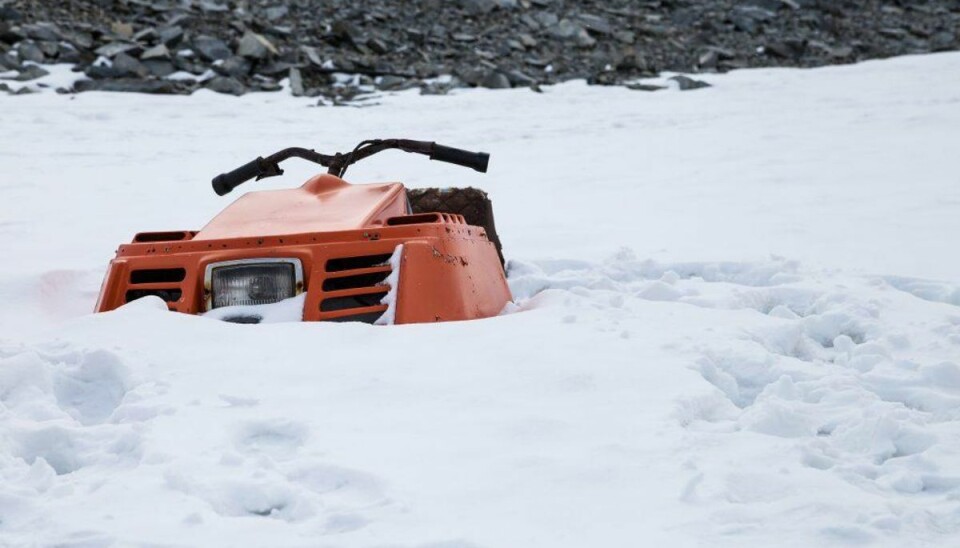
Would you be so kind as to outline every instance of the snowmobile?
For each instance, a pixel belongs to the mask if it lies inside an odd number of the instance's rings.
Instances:
[[[295,157],[329,168],[327,173],[314,176],[298,188],[249,192],[236,200],[198,231],[141,232],[129,244],[122,244],[109,264],[95,310],[104,313],[145,296],[160,297],[171,311],[198,315],[218,309],[218,318],[239,323],[260,323],[258,308],[302,297],[304,321],[354,321],[397,324],[476,319],[497,315],[511,299],[489,198],[479,189],[406,189],[402,183],[352,184],[342,179],[349,166],[380,151],[395,149],[486,172],[490,156],[428,142],[400,139],[364,140],[349,153],[323,154],[295,146],[252,161],[212,180],[213,190],[222,197],[245,182],[283,175],[280,163]]]

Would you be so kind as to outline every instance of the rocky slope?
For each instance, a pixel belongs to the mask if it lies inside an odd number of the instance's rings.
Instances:
[[[918,1],[777,0],[715,1],[667,0],[101,0],[49,2],[42,0],[0,0],[0,76],[26,82],[44,74],[43,63],[72,63],[88,77],[64,92],[94,90],[187,93],[202,87],[233,94],[281,89],[280,81],[288,77],[293,94],[348,101],[364,91],[420,88],[423,93],[443,93],[455,87],[480,86],[491,88],[532,87],[580,77],[596,84],[621,84],[666,70],[691,73],[761,66],[817,66],[916,53],[960,49],[960,0]]]

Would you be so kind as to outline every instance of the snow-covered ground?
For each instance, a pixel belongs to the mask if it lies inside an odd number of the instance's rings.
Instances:
[[[46,93],[0,101],[0,546],[310,546],[459,548],[627,546],[957,546],[960,535],[960,254],[954,250],[960,227],[960,54],[951,53],[813,70],[756,70],[709,77],[712,89],[650,93],[569,83],[535,94],[525,90],[461,92],[449,97],[387,96],[370,108],[308,108],[310,102],[281,95],[164,97],[88,93],[73,97]],[[402,179],[411,185],[476,185],[492,193],[517,305],[501,317],[476,322],[397,326],[285,323],[250,326],[170,313],[148,298],[109,314],[90,315],[106,261],[136,231],[198,228],[229,201],[209,190],[211,176],[284,146],[301,145],[335,152],[371,136],[420,138],[493,153],[487,176],[397,153],[384,154],[349,170],[353,182]],[[298,184],[312,169],[299,163],[285,177],[247,186],[273,189]]]

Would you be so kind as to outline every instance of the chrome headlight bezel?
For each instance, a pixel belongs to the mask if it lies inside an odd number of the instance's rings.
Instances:
[[[214,270],[221,267],[240,266],[247,266],[269,264],[289,264],[293,266],[294,274],[294,296],[302,294],[304,289],[303,267],[300,259],[294,258],[250,258],[234,260],[213,262],[206,265],[204,273],[204,311],[208,311],[213,310],[213,305],[214,299],[212,282]]]

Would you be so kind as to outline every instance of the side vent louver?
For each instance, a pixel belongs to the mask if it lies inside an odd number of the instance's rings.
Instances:
[[[131,289],[126,292],[125,299],[128,303],[134,300],[147,296],[157,296],[168,302],[175,302],[179,300],[182,295],[182,291],[179,289]]]
[[[383,254],[329,259],[326,264],[327,275],[322,284],[322,297],[320,302],[321,320],[330,321],[358,321],[368,323],[374,323],[388,307],[380,302],[390,289],[384,282],[391,273],[391,268],[388,262],[392,254]]]
[[[125,301],[129,302],[147,296],[156,296],[170,303],[178,302],[183,294],[180,285],[186,278],[186,270],[182,268],[164,268],[162,269],[143,269],[131,271],[129,281],[130,288],[125,294]]]

